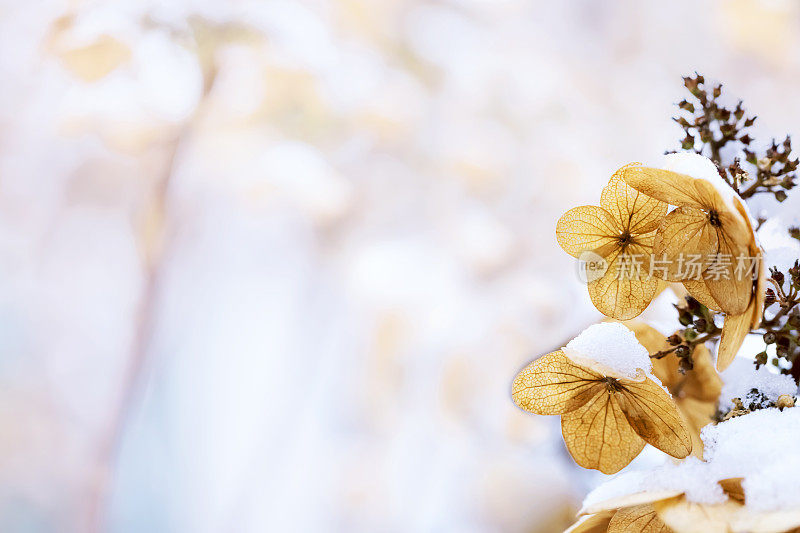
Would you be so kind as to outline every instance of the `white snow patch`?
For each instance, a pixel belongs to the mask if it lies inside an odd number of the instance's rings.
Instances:
[[[770,367],[763,365],[757,371],[753,361],[742,357],[736,357],[730,366],[721,374],[723,385],[719,401],[721,409],[728,410],[733,407],[732,398],[744,398],[754,387],[773,401],[783,394],[795,395],[799,390],[792,376],[775,373]]]
[[[725,479],[741,477],[747,506],[758,511],[792,510],[800,507],[800,456],[792,452],[800,441],[800,408],[777,409],[772,408],[761,410],[714,425],[707,425],[700,434],[705,446],[704,453],[705,461],[690,456],[678,463],[668,461],[653,470],[627,472],[617,476],[590,492],[584,501],[582,512],[590,512],[616,502],[631,502],[634,494],[642,501],[650,501],[662,497],[669,497],[670,491],[683,492],[688,500],[697,503],[712,504],[726,501],[726,496],[717,482]]]
[[[580,364],[587,364],[597,369],[607,370],[607,375],[615,375],[623,378],[641,380],[643,374],[649,374],[652,368],[649,354],[646,348],[639,343],[632,331],[620,323],[612,322],[606,322],[592,325],[567,344],[563,351],[573,361]]]
[[[785,273],[793,266],[795,261],[800,259],[800,242],[792,237],[788,234],[788,228],[794,223],[788,223],[781,217],[774,217],[764,222],[758,232],[758,238],[765,252],[765,267],[776,267],[781,271]]]
[[[743,486],[748,507],[761,510],[791,509],[800,506],[800,459],[794,452],[800,439],[800,408],[789,408],[782,411],[774,408],[761,410],[715,425],[706,426],[700,434],[705,444],[705,454],[710,475],[717,479],[744,477]]]

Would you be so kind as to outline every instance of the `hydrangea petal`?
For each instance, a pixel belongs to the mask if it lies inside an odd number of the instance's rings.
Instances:
[[[626,168],[640,163],[633,163],[616,171],[601,194],[600,206],[613,216],[620,226],[632,234],[648,233],[655,230],[667,212],[668,204],[645,195],[628,185],[623,178],[623,174]]]
[[[667,392],[652,380],[647,379],[642,382],[622,381],[623,387],[618,394],[620,406],[631,426],[640,437],[650,444],[670,455],[677,458],[684,458],[692,452],[692,444],[691,437],[674,402]]]
[[[653,252],[657,261],[664,261],[665,270],[655,270],[658,276],[669,281],[677,281],[698,278],[707,267],[710,259],[718,250],[719,245],[717,231],[709,222],[708,215],[702,211],[691,207],[679,207],[667,215],[660,224],[653,246]],[[689,261],[693,261],[698,265],[697,272],[690,272]]]
[[[606,210],[596,206],[580,206],[570,210],[559,219],[556,228],[556,236],[559,244],[566,252],[575,257],[579,257],[582,253],[588,250],[593,251],[604,257],[610,253],[619,246],[618,239],[623,230],[615,220]]]
[[[671,533],[671,531],[658,516],[652,505],[647,504],[638,506],[621,509],[614,515],[609,524],[608,529],[608,533],[627,533],[631,532],[650,533]]]
[[[541,415],[556,415],[572,411],[585,404],[596,391],[597,380],[602,378],[602,376],[569,360],[562,351],[558,350],[545,355],[527,365],[515,378],[512,385],[512,397],[515,403],[524,410]]]
[[[570,453],[577,463],[586,468],[596,469],[606,474],[616,473],[627,465],[641,452],[645,443],[636,433],[628,422],[614,394],[605,391],[606,384],[599,383],[603,390],[580,408],[563,415],[561,421],[563,438]]]
[[[750,331],[754,309],[757,299],[753,298],[747,311],[738,315],[726,315],[724,321],[717,356],[717,361],[716,366],[718,371],[723,371],[730,365],[738,352],[745,338]]]
[[[627,184],[646,195],[675,206],[683,206],[704,209],[724,209],[724,200],[714,186],[702,179],[697,179],[687,175],[667,170],[641,166],[633,166],[623,169],[623,178]]]
[[[604,275],[588,284],[588,290],[592,302],[599,311],[607,316],[620,320],[628,320],[634,318],[643,312],[654,298],[659,286],[658,279],[648,276],[647,265],[641,255],[641,249],[631,246],[628,250],[617,254],[611,259]],[[641,263],[641,276],[626,276],[626,270],[635,262]]]
[[[684,287],[689,293],[694,298],[703,305],[712,310],[720,311],[721,309],[718,303],[714,299],[705,283],[703,279],[697,280],[683,280],[682,283]]]

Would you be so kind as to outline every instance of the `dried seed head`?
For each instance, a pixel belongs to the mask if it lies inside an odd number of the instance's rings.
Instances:
[[[781,409],[790,407],[794,407],[795,403],[795,398],[789,395],[785,394],[779,396],[776,402],[776,406]]]

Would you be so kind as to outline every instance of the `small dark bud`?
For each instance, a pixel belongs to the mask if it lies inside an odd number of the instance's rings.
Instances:
[[[683,373],[684,373],[693,369],[693,361],[689,358],[681,358],[679,361],[679,370]]]
[[[782,348],[786,348],[788,349],[791,343],[791,341],[789,337],[781,335],[777,337],[777,341],[776,342],[777,346]]]
[[[783,285],[784,279],[784,274],[779,271],[776,270],[772,272],[772,277],[779,285]]]
[[[679,318],[679,322],[684,326],[688,326],[692,324],[693,322],[693,317],[691,313],[684,311],[680,314]]]
[[[784,190],[779,190],[774,193],[775,197],[778,202],[782,202],[786,200],[787,198],[787,194]]]
[[[773,344],[775,343],[777,339],[777,335],[773,332],[772,331],[768,331],[763,335],[763,339],[766,344]]]
[[[773,290],[770,288],[771,289],[767,289],[765,296],[765,306],[769,306],[775,303],[777,300],[776,296]]]
[[[758,366],[765,365],[767,362],[768,358],[768,354],[764,351],[755,356],[755,361],[757,365]]]
[[[705,318],[699,317],[701,318],[697,318],[694,322],[694,326],[697,332],[705,332],[707,329],[707,322]]]
[[[672,346],[676,346],[682,343],[682,339],[679,335],[675,334],[674,334],[672,335],[666,339],[668,343]]]
[[[694,298],[690,296],[686,296],[686,301],[688,309],[693,313],[696,313],[702,310],[702,305]]]
[[[688,357],[690,353],[690,348],[686,345],[681,345],[676,348],[675,353],[679,358],[684,358]]]

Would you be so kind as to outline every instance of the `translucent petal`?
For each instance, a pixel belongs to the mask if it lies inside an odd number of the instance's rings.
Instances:
[[[718,399],[722,386],[722,381],[715,369],[709,350],[705,345],[702,344],[695,347],[692,355],[693,363],[693,369],[686,372],[686,381],[682,388],[683,395],[703,401],[714,402]]]
[[[586,403],[592,395],[597,393],[595,386],[602,376],[592,371],[573,363],[560,350],[545,355],[527,365],[515,378],[512,385],[512,397],[515,403],[524,410],[541,415],[555,415],[573,411]]]
[[[608,533],[671,533],[671,531],[657,515],[653,506],[649,504],[621,509],[614,515],[609,524]]]
[[[703,276],[710,294],[726,314],[742,314],[748,306],[752,290],[753,282],[752,276],[738,271],[737,267],[740,261],[751,266],[756,259],[751,259],[751,248],[752,240],[740,218],[721,214],[722,225],[717,234],[719,238],[718,256],[710,262]]]
[[[764,305],[766,294],[766,270],[763,259],[763,251],[758,249],[756,253],[756,265],[758,276],[754,290],[754,296],[755,300],[751,325],[753,329],[757,328],[760,326],[763,316]]]
[[[606,210],[596,206],[582,206],[571,209],[558,220],[556,228],[556,235],[558,243],[566,252],[575,257],[588,250],[593,251],[604,257],[620,246],[618,239],[623,232],[622,228]]]
[[[691,437],[674,402],[667,392],[649,378],[641,382],[622,380],[622,390],[617,394],[621,408],[631,426],[640,437],[650,444],[670,455],[677,458],[683,458],[689,455],[692,449]]]
[[[685,498],[676,498],[653,503],[653,507],[667,526],[682,533],[726,533],[730,532],[769,533],[784,532],[800,526],[800,510],[792,509],[781,511],[756,511],[732,499],[719,504],[711,505],[688,502]]]
[[[673,498],[682,495],[685,491],[672,489],[673,490],[660,489],[662,490],[650,490],[642,492],[638,492],[610,498],[580,509],[579,515],[595,513],[599,513],[608,510],[616,510],[621,508],[653,503],[657,501]]]
[[[607,530],[609,522],[616,512],[615,510],[606,510],[598,513],[583,517],[577,522],[563,532],[565,533],[605,533]]]
[[[588,284],[589,295],[596,308],[605,315],[619,320],[629,320],[641,314],[647,307],[654,297],[659,287],[658,279],[648,276],[647,265],[641,264],[641,276],[633,277],[629,280],[626,274],[637,261],[641,263],[643,259],[640,255],[640,250],[635,247],[630,247],[625,252],[616,254],[609,262],[608,268],[604,275]]]
[[[689,207],[679,207],[665,217],[659,227],[653,246],[653,251],[656,259],[665,261],[663,270],[657,270],[659,277],[671,281],[680,281],[687,279],[699,278],[707,266],[710,259],[718,250],[718,236],[715,227],[710,224],[708,215],[703,211]],[[696,271],[690,272],[693,268],[692,263],[697,265]]]
[[[684,206],[705,209],[724,209],[724,201],[718,191],[706,180],[693,178],[687,175],[665,170],[640,166],[632,166],[623,169],[623,177],[627,184],[646,195],[675,206]]]
[[[738,315],[726,315],[724,321],[719,345],[717,355],[717,362],[716,366],[718,371],[722,371],[730,365],[741,347],[745,338],[750,331],[754,309],[757,299],[752,297],[749,309]]]
[[[704,451],[704,444],[700,436],[702,428],[713,422],[717,407],[715,401],[704,401],[696,399],[692,397],[685,397],[676,399],[676,404],[686,426],[689,431],[692,442],[692,455],[702,459]]]
[[[654,509],[663,522],[672,530],[684,533],[730,533],[729,523],[743,506],[730,500],[721,504],[711,505],[688,502],[684,497],[678,497],[653,503]]]
[[[719,311],[721,310],[718,303],[714,299],[709,290],[704,280],[700,279],[701,280],[685,280],[681,282],[691,296],[695,298],[699,302],[708,308],[714,310]]]
[[[563,438],[570,453],[578,464],[586,468],[596,469],[606,474],[616,473],[623,468],[640,453],[645,443],[633,430],[616,400],[617,395],[607,392],[605,384],[600,383],[601,392],[581,407],[562,416],[561,421]]]
[[[600,206],[613,216],[620,226],[632,234],[648,233],[655,230],[667,212],[668,204],[645,195],[626,184],[622,177],[625,169],[639,163],[634,163],[616,171],[602,192]]]

